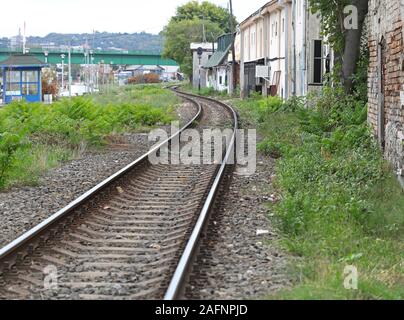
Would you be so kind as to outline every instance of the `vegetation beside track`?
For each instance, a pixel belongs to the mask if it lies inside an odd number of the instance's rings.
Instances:
[[[137,85],[139,86],[112,87],[102,93],[89,97],[78,97],[70,99],[64,99],[51,105],[46,105],[39,103],[31,104],[24,102],[15,102],[5,107],[0,110],[0,190],[16,185],[28,185],[37,183],[39,176],[49,169],[80,155],[86,150],[105,147],[112,136],[118,136],[123,133],[149,129],[158,125],[170,123],[175,117],[174,107],[180,102],[175,94],[157,85]]]
[[[297,257],[298,265],[291,266],[291,272],[296,276],[296,285],[292,290],[268,297],[272,299],[404,299],[404,200],[403,193],[390,168],[384,160],[369,131],[366,119],[366,104],[351,96],[345,95],[343,91],[326,88],[322,93],[302,99],[293,99],[285,103],[276,98],[263,99],[257,96],[245,101],[234,100],[243,118],[256,125],[263,140],[258,147],[261,152],[278,159],[276,172],[277,178],[275,187],[280,195],[280,202],[270,205],[271,219],[278,225],[282,235],[281,244],[286,250]],[[347,290],[344,286],[344,271],[347,266],[355,266],[359,273],[358,290]]]

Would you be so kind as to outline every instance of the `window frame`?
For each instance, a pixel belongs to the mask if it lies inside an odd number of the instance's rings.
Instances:
[[[322,84],[323,84],[324,77],[324,73],[323,60],[324,60],[323,53],[323,48],[324,50],[323,44],[323,40],[319,39],[315,39],[314,41],[313,39],[313,66],[312,79],[312,83],[317,85]],[[320,46],[320,52],[318,56],[317,54],[317,47],[318,43]],[[320,78],[318,80],[318,76],[319,74]],[[320,70],[318,70],[318,67],[320,67]]]
[[[7,96],[38,96],[40,93],[40,71],[36,69],[12,70],[14,68],[10,68],[6,71],[6,75],[5,94]],[[15,81],[11,76],[12,73],[19,73],[19,81]],[[28,73],[33,73],[34,76],[32,78],[28,79],[27,76]],[[11,87],[19,88],[19,90],[9,90],[11,89],[15,89]],[[30,92],[31,88],[36,88],[32,93]],[[27,82],[26,80],[31,80]]]

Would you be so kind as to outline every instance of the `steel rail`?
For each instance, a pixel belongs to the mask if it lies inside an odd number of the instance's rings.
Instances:
[[[165,295],[164,300],[169,301],[178,299],[184,286],[185,279],[193,261],[195,252],[197,251],[200,237],[205,226],[209,218],[210,213],[215,201],[221,183],[225,175],[226,168],[229,164],[229,160],[236,160],[235,155],[236,135],[238,127],[238,116],[235,110],[230,106],[222,102],[209,98],[185,93],[177,91],[183,95],[208,101],[222,106],[228,109],[232,113],[234,122],[234,131],[225,156],[219,169],[209,193],[200,214],[189,240],[185,248],[173,277],[167,290]]]
[[[5,262],[8,257],[16,252],[25,245],[29,243],[29,241],[39,236],[43,232],[49,229],[59,221],[66,217],[74,210],[95,196],[123,176],[134,169],[148,159],[149,156],[155,153],[170,142],[184,131],[192,126],[194,122],[198,120],[202,115],[202,107],[200,103],[190,98],[185,97],[185,98],[198,106],[198,112],[192,120],[188,122],[185,126],[170,137],[158,145],[154,147],[148,152],[127,166],[103,181],[93,188],[85,193],[62,209],[51,216],[4,247],[0,249],[0,263]]]

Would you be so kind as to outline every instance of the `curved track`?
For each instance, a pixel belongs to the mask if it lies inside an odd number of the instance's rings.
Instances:
[[[150,154],[170,144],[172,137],[133,163],[88,192],[71,204],[57,213],[4,248],[0,250],[0,299],[178,299],[196,250],[201,232],[205,225],[227,168],[226,163],[234,151],[235,135],[227,149],[223,151],[224,164],[220,165],[151,165],[147,159]],[[232,129],[237,129],[237,116],[231,108],[217,101],[178,93],[198,106],[200,110],[193,120],[177,134],[190,127],[198,120],[197,129],[215,128],[223,129],[232,123]]]

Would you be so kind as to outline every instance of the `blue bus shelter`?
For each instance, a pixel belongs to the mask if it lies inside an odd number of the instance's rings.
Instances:
[[[42,68],[47,65],[32,55],[24,54],[20,54],[18,55],[13,55],[4,61],[0,62],[0,66],[3,72],[3,102],[7,104],[15,100],[25,100],[29,102],[42,102],[41,73]]]

